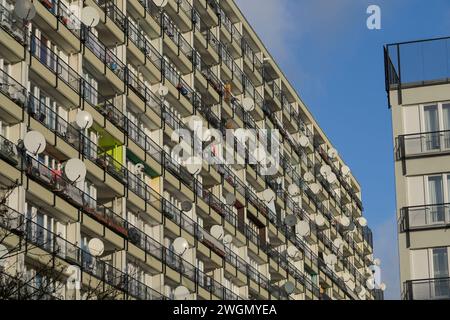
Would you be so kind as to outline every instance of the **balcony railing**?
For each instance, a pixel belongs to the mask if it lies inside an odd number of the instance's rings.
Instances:
[[[418,206],[405,207],[401,209],[400,228],[401,232],[405,232],[411,230],[419,229],[436,228],[444,228],[450,226],[450,203],[443,204],[437,204]]]
[[[445,153],[450,153],[450,130],[446,130],[444,131],[440,131],[402,135],[397,138],[396,155],[397,160],[426,155],[433,155]]]
[[[450,37],[441,38],[391,44],[386,45],[384,49],[385,61],[386,90],[389,92],[390,90],[411,87],[446,83],[450,83]]]
[[[447,277],[445,278],[424,279],[405,281],[404,286],[403,299],[408,300],[450,300],[450,278]]]
[[[3,5],[0,5],[0,27],[20,43],[22,44],[26,44],[27,40],[27,34],[24,30],[20,25],[16,23],[16,18],[11,11],[7,10]]]

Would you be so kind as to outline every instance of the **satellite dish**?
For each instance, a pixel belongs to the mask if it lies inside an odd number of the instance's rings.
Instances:
[[[293,183],[288,186],[288,191],[291,196],[298,196],[300,193],[300,189],[297,185]]]
[[[191,156],[183,163],[190,174],[195,175],[199,174],[202,168],[202,159],[198,157],[194,156],[193,157]]]
[[[192,208],[193,206],[191,201],[186,200],[181,203],[181,208],[183,212],[189,212]]]
[[[373,260],[373,264],[376,266],[380,266],[381,264],[381,260],[378,258],[377,258]]]
[[[345,231],[350,232],[354,232],[356,227],[355,228],[355,224],[352,220],[349,225],[348,227],[347,225],[347,230]]]
[[[200,116],[194,115],[190,117],[187,123],[187,124],[189,128],[190,129],[195,132],[200,128],[204,127],[203,126],[203,120]]]
[[[77,114],[76,118],[76,122],[79,128],[85,130],[85,129],[89,129],[93,124],[93,118],[91,114],[89,112],[85,111],[79,111]]]
[[[288,256],[293,259],[297,257],[299,253],[299,250],[294,246],[289,246],[286,251]]]
[[[168,2],[168,0],[153,0],[153,1],[157,7],[158,6],[160,8],[162,8],[166,6]]]
[[[375,279],[372,277],[366,280],[366,287],[370,290],[376,289],[375,288]]]
[[[347,177],[350,173],[351,172],[349,167],[345,165],[341,168],[341,172],[344,177]]]
[[[320,172],[322,176],[327,177],[332,173],[332,171],[331,167],[327,165],[324,165],[320,168]]]
[[[93,7],[87,6],[81,9],[81,22],[88,27],[94,27],[98,25],[100,19],[99,14],[99,12]]]
[[[344,243],[342,239],[340,238],[336,238],[333,242],[334,246],[338,248],[339,250],[343,245]]]
[[[6,265],[7,261],[5,257],[8,253],[8,251],[6,247],[4,245],[0,244],[0,267],[4,267]]]
[[[330,174],[328,174],[326,178],[327,178],[328,183],[333,184],[335,181],[336,183],[337,177],[332,171]]]
[[[336,255],[332,254],[329,254],[324,256],[324,260],[327,265],[331,267],[335,265],[337,263],[337,259]]]
[[[326,221],[325,222],[325,218],[321,215],[317,214],[315,217],[315,223],[320,227],[324,226]]]
[[[144,168],[145,168],[144,164],[140,163],[136,163],[138,164],[135,164],[135,171],[136,173],[140,173],[143,172]]]
[[[308,222],[303,220],[304,221],[299,221],[299,222],[296,227],[296,231],[297,235],[302,236],[302,237],[308,235],[310,232],[310,226]]]
[[[230,244],[233,241],[233,237],[230,235],[225,235],[223,238],[223,243],[226,245]]]
[[[263,147],[259,147],[254,150],[253,155],[257,162],[261,162],[267,159],[267,154]]]
[[[311,172],[307,172],[303,175],[305,176],[303,177],[305,181],[309,183],[310,182],[314,181],[314,176]]]
[[[28,0],[17,0],[15,4],[14,10],[14,14],[21,19],[28,21],[32,20],[35,17],[36,13],[36,9],[32,1]]]
[[[387,287],[385,283],[381,283],[379,286],[379,289],[383,291],[385,291]]]
[[[254,100],[252,98],[248,97],[247,97],[243,99],[242,105],[244,110],[248,112],[254,110],[255,106]]]
[[[322,189],[320,185],[321,184],[315,183],[314,183],[310,185],[310,190],[311,188],[312,193],[317,195],[321,190]]]
[[[310,141],[309,141],[308,137],[304,136],[306,135],[301,135],[299,139],[299,144],[303,147],[305,148],[309,146],[310,145]]]
[[[187,240],[182,237],[177,237],[173,242],[173,246],[175,253],[179,255],[183,255],[186,250],[187,250],[189,246]]]
[[[235,194],[231,193],[227,193],[225,196],[225,200],[226,204],[230,206],[234,205],[236,201],[236,197]]]
[[[287,215],[284,220],[285,224],[289,227],[295,226],[297,223],[297,219],[296,215],[292,214],[293,215]]]
[[[268,188],[269,189],[264,190],[262,194],[262,197],[264,201],[268,203],[273,201],[275,198],[275,193],[272,189]]]
[[[190,292],[186,287],[182,286],[178,286],[174,291],[174,299],[177,300],[187,300],[190,294]]]
[[[366,218],[362,217],[360,217],[356,219],[360,226],[362,227],[366,227],[368,223]]]
[[[347,216],[343,215],[340,218],[340,224],[345,227],[349,227],[351,222],[349,218]]]
[[[103,241],[97,238],[92,238],[88,243],[88,248],[89,252],[92,256],[97,257],[102,255],[104,251],[104,245]]]
[[[72,158],[67,161],[64,165],[64,173],[68,180],[75,183],[76,182],[83,181],[86,175],[86,166],[82,160],[76,158]]]
[[[25,134],[24,141],[24,145],[27,151],[35,155],[42,153],[45,150],[46,146],[46,141],[43,135],[38,131],[30,131]]]
[[[327,153],[329,157],[329,158],[334,159],[338,156],[338,151],[336,149],[332,148],[330,148]]]
[[[351,276],[348,272],[344,272],[341,277],[344,282],[346,282],[350,281],[351,277]]]
[[[167,96],[167,95],[169,91],[168,87],[161,85],[158,90],[158,95],[159,93],[160,97],[164,97]]]
[[[210,230],[210,234],[215,238],[219,240],[221,240],[224,236],[224,230],[222,226],[220,225],[213,225]]]
[[[284,289],[287,294],[289,295],[293,293],[295,289],[295,287],[293,283],[289,281],[287,281],[283,286]]]

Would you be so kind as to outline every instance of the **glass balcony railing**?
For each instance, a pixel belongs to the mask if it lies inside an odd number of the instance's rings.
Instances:
[[[24,32],[24,28],[20,24],[16,22],[16,18],[13,13],[5,8],[4,6],[0,4],[0,27],[5,31],[17,41],[22,44],[27,44],[27,33]]]
[[[427,155],[432,155],[450,152],[450,130],[444,130],[446,131],[441,131],[421,133],[402,135],[397,138],[396,152],[397,160],[405,159],[411,157]]]
[[[445,277],[443,278],[424,279],[407,281],[404,283],[403,294],[403,299],[408,300],[450,300],[450,278]]]
[[[64,25],[78,38],[80,38],[80,29],[82,25],[81,21],[75,17],[73,13],[62,1],[58,0],[39,0],[47,10],[51,13]]]
[[[127,25],[127,31],[128,39],[130,39],[146,56],[156,67],[159,70],[161,70],[162,62],[162,57],[160,53],[155,49],[151,43],[146,37],[142,29],[135,25],[129,22]]]
[[[102,8],[108,18],[112,20],[121,30],[125,30],[126,28],[127,19],[125,15],[117,6],[114,2],[107,0],[95,0],[95,2],[100,6],[98,7]]]
[[[444,228],[450,225],[450,203],[443,204],[432,204],[428,205],[418,206],[405,207],[401,209],[400,229],[403,233],[411,230],[431,228]]]
[[[161,23],[164,32],[168,37],[172,39],[177,46],[180,51],[184,53],[187,57],[192,57],[193,48],[191,46],[187,40],[186,40],[166,13],[163,13]]]

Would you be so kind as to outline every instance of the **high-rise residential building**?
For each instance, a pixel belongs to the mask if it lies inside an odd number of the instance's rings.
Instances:
[[[234,2],[230,0],[169,0],[167,4],[160,0],[75,1],[63,0],[0,0],[0,190],[1,254],[0,266],[2,282],[13,286],[23,282],[19,290],[10,291],[23,299],[79,299],[83,298],[170,299],[184,297],[191,299],[381,299],[381,287],[372,285],[373,265],[372,233],[362,215],[361,187]],[[251,144],[237,138],[222,143],[218,142],[230,129],[252,129],[261,142],[257,152],[237,152],[251,148]],[[174,151],[182,144],[187,154],[200,142],[208,156],[199,167]],[[263,170],[268,164],[261,149],[279,147],[279,165],[273,174],[265,175]],[[192,119],[201,119],[203,126],[212,129],[215,141],[199,136]],[[225,154],[235,161],[211,164],[207,159],[223,159]],[[192,133],[192,139],[178,137],[184,132]]]
[[[386,89],[392,114],[394,145],[399,254],[402,291],[402,298],[415,300],[430,299],[450,299],[449,255],[450,239],[448,232],[450,221],[450,75],[450,37],[392,44],[385,46]]]

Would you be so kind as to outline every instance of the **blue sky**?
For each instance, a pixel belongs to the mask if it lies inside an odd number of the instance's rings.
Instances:
[[[384,81],[383,44],[450,35],[450,2],[446,0],[242,0],[235,0],[245,15],[311,111],[314,116],[362,185],[365,214],[374,233],[375,254],[382,259],[382,275],[388,286],[385,295],[387,299],[396,299],[400,297],[395,210],[395,188],[393,168],[393,150],[390,113],[388,109]],[[366,26],[366,8],[373,4],[381,7],[382,30],[368,30]]]

